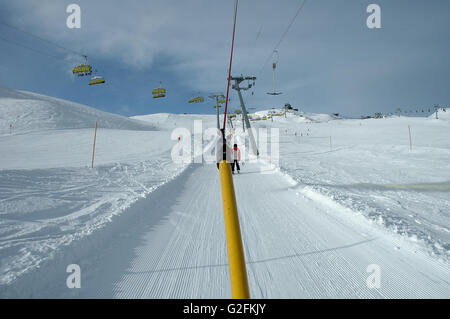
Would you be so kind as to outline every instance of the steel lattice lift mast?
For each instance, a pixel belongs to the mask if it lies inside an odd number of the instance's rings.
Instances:
[[[237,91],[241,106],[243,115],[243,122],[244,120],[247,127],[251,147],[255,155],[259,156],[259,152],[257,148],[256,142],[252,132],[250,123],[244,101],[241,92],[241,90],[247,90],[251,88],[254,84],[256,77],[251,77],[249,76],[245,77],[241,75],[240,77],[231,77],[231,80],[235,81],[231,88]],[[240,83],[244,81],[249,81],[247,87],[240,87]],[[254,83],[250,83],[251,80]],[[245,128],[243,125],[244,130],[245,132]]]

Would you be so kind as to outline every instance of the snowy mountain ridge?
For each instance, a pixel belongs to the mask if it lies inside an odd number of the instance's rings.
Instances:
[[[0,134],[10,134],[10,124],[13,128],[12,133],[21,133],[46,130],[78,129],[94,127],[96,121],[98,121],[100,127],[111,129],[136,130],[154,130],[154,127],[146,123],[115,114],[104,112],[94,108],[77,103],[30,92],[14,90],[0,86]]]

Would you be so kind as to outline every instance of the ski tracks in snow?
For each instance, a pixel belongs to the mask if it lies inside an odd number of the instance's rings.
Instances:
[[[317,193],[294,184],[281,173],[261,174],[259,164],[244,165],[242,173],[234,178],[251,294],[252,298],[324,298],[445,297],[450,297],[449,271],[447,266],[403,244],[383,230],[376,227],[364,218]],[[146,199],[139,201],[132,209],[138,211],[132,223],[115,236],[85,279],[85,286],[72,296],[110,298],[227,298],[231,296],[219,177],[215,165],[191,165],[180,177],[157,190]],[[378,264],[381,270],[381,289],[371,289],[367,287],[367,267],[371,264]]]
[[[248,164],[242,167],[242,173],[234,176],[234,180],[251,294],[253,298],[384,298],[427,297],[450,298],[449,266],[410,247],[363,217],[303,185],[297,185],[283,173],[262,174],[260,164]],[[70,263],[80,264],[82,274],[81,289],[71,289],[64,287],[68,274],[63,269],[55,273],[39,296],[77,298],[231,298],[222,204],[218,171],[215,165],[202,165],[192,164],[177,177],[136,202],[113,223],[114,227],[102,241],[88,241],[85,254],[74,255]],[[378,264],[381,270],[381,289],[367,288],[367,267],[371,264]]]

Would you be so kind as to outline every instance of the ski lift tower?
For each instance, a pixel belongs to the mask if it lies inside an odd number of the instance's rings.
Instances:
[[[255,83],[256,77],[248,77],[250,76],[245,77],[241,75],[240,77],[231,77],[231,80],[235,81],[234,82],[232,86],[233,89],[237,91],[241,106],[242,110],[243,122],[244,120],[248,130],[248,131],[250,142],[253,149],[254,155],[255,153],[258,157],[259,156],[259,152],[257,148],[255,140],[253,134],[251,130],[250,121],[249,122],[247,111],[242,97],[241,90],[247,90],[251,88]],[[240,87],[240,83],[244,81],[248,81],[248,83],[246,87]],[[252,83],[249,82],[252,81]],[[245,132],[245,127],[244,130]]]
[[[221,99],[225,99],[225,97],[224,95],[220,93],[216,94],[217,93],[213,93],[209,95],[209,98],[214,99],[215,99],[216,103],[215,108],[216,108],[217,122],[217,129],[220,130],[219,112],[219,102],[217,102]]]

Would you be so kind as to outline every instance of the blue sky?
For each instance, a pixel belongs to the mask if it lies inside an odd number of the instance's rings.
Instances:
[[[232,26],[233,0],[195,0],[191,1],[171,0],[96,1],[80,0],[2,0],[0,7],[0,22],[9,24],[58,44],[89,56],[89,61],[107,81],[107,85],[90,87],[86,78],[73,78],[70,68],[83,60],[69,52],[0,24],[0,50],[0,85],[16,89],[23,89],[70,100],[127,116],[162,112],[185,113],[215,113],[211,102],[200,104],[188,104],[186,100],[200,93],[205,97],[211,92],[225,92]],[[287,102],[306,111],[344,114],[350,116],[394,111],[398,107],[412,110],[426,108],[437,103],[448,107],[450,99],[449,79],[450,69],[450,0],[374,0],[370,1],[356,0],[309,0],[278,49],[277,88],[284,93],[276,97],[266,95],[272,88],[272,73],[270,63],[265,63],[303,0],[240,0],[232,74],[257,75],[254,95],[246,94],[245,98],[248,106],[264,109],[283,106]],[[366,27],[366,8],[371,2],[381,5],[382,29],[371,30]],[[76,2],[82,9],[82,29],[67,29],[66,24],[66,6]],[[150,92],[161,80],[167,91],[167,98],[154,100]],[[230,107],[236,108],[239,102],[233,91]]]

